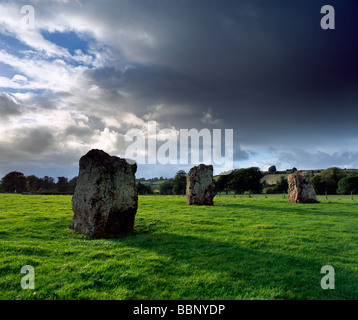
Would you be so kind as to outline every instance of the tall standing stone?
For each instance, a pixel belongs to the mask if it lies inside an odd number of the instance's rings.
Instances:
[[[96,238],[121,236],[128,233],[133,229],[135,216],[138,204],[138,200],[135,180],[136,164],[130,164],[124,159],[109,155],[101,150],[93,149],[80,159],[80,165],[78,178],[76,187],[72,201],[72,206],[74,214],[72,222],[69,228]]]
[[[305,172],[296,172],[288,175],[289,194],[288,198],[289,202],[298,203],[316,202],[316,194],[313,186],[310,181],[310,177],[309,173]]]
[[[187,200],[187,204],[192,205],[192,204],[205,205],[213,205],[213,199],[216,195],[213,180],[213,166],[209,165],[199,164],[201,165],[191,168],[187,176],[186,193]]]

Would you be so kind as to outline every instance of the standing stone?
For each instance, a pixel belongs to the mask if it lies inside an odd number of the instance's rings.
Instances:
[[[72,201],[72,206],[74,214],[72,222],[69,228],[88,235],[95,238],[110,237],[125,235],[133,229],[135,216],[138,204],[138,199],[135,181],[136,164],[130,164],[124,159],[109,155],[103,151],[94,149],[90,151],[80,159],[80,168],[76,187]]]
[[[316,202],[316,194],[313,186],[310,181],[310,177],[309,173],[305,172],[296,172],[288,175],[289,194],[288,198],[289,202],[298,203]]]
[[[213,180],[213,166],[209,165],[199,164],[201,165],[191,168],[187,176],[186,189],[186,202],[190,205],[194,204],[203,205],[213,205],[213,199],[216,195]]]

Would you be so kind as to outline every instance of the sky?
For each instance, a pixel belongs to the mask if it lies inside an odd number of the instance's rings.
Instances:
[[[22,171],[25,175],[73,177],[78,174],[79,158],[95,147],[113,155],[124,157],[128,143],[125,139],[129,129],[146,130],[148,121],[156,121],[158,130],[169,128],[177,132],[183,129],[233,129],[233,159],[235,168],[258,167],[263,170],[274,164],[279,171],[294,167],[301,169],[322,169],[334,166],[345,168],[358,168],[358,40],[358,3],[354,0],[302,0],[298,1],[236,0],[88,0],[0,1],[0,177],[11,171]],[[191,165],[163,164],[138,164],[137,177],[172,177],[180,169],[188,171]],[[335,8],[335,29],[321,29],[321,7],[328,4]],[[34,27],[30,28],[29,11],[21,12],[23,5],[30,5],[34,10]]]

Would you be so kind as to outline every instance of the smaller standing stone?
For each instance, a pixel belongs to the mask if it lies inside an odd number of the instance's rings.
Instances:
[[[290,202],[295,203],[299,203],[316,202],[316,194],[313,186],[310,181],[310,177],[309,173],[305,172],[296,172],[288,175],[289,194],[288,198]]]
[[[188,205],[196,204],[201,205],[213,205],[213,199],[216,195],[213,180],[213,166],[209,165],[199,164],[201,165],[191,168],[187,176],[186,193],[186,201]]]

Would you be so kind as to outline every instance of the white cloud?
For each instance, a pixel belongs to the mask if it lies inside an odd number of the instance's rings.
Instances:
[[[48,57],[65,57],[69,58],[70,55],[67,49],[60,47],[53,43],[43,38],[40,32],[41,28],[38,28],[38,24],[35,29],[33,29],[24,27],[22,23],[23,16],[20,11],[21,6],[15,3],[11,4],[7,3],[8,4],[0,4],[0,12],[2,13],[0,21],[0,25],[2,33],[13,36],[26,45],[47,56]],[[35,16],[35,21],[38,22],[42,20],[37,16]]]
[[[20,58],[10,54],[3,50],[0,50],[0,62],[8,65],[14,68],[28,79],[32,79],[20,84],[19,81],[9,80],[3,77],[1,79],[1,86],[6,88],[6,85],[11,88],[18,88],[32,90],[36,90],[43,89],[55,91],[70,91],[77,87],[78,79],[86,68],[80,66],[76,67],[73,67],[67,64],[63,60],[59,59],[51,61],[33,58],[29,59],[24,58]]]
[[[15,82],[22,83],[28,82],[27,81],[27,77],[20,75],[16,74],[16,76],[15,74],[11,80]]]
[[[118,145],[118,140],[120,135],[118,132],[112,131],[107,128],[106,127],[103,131],[97,130],[95,132],[92,138],[91,147],[89,148],[94,149],[100,149],[110,154],[116,153],[118,150],[117,143]]]

